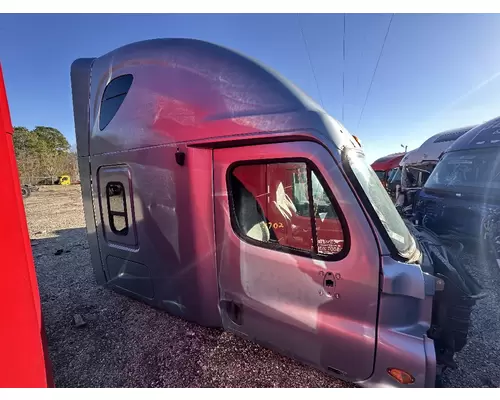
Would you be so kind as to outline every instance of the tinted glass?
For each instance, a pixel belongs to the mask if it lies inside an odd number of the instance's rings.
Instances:
[[[380,180],[383,180],[385,176],[385,171],[375,171],[375,172],[377,176]]]
[[[326,255],[337,254],[343,250],[344,236],[342,227],[331,201],[322,184],[314,172],[309,170],[306,164],[301,162],[286,162],[252,165],[240,165],[232,171],[230,182],[237,226],[240,234],[256,241],[309,253],[315,252],[314,244],[316,240],[317,253]],[[310,196],[312,190],[312,201]]]
[[[103,101],[115,97],[119,95],[123,95],[127,94],[131,86],[134,77],[130,74],[124,75],[116,78],[111,81],[107,86],[104,92],[103,97]]]
[[[315,223],[317,239],[318,253],[323,254],[336,254],[342,251],[344,244],[344,236],[342,226],[332,203],[327,193],[314,171],[311,171],[312,194],[313,198]]]
[[[131,86],[133,78],[132,75],[125,75],[114,79],[114,80],[109,83],[104,92],[100,110],[99,125],[100,130],[103,130],[109,124],[116,114],[123,102]]]
[[[114,97],[110,99],[103,102],[101,106],[100,121],[100,130],[103,130],[111,121],[113,119],[124,100],[126,95],[119,95],[121,96]]]
[[[391,175],[389,179],[390,182],[392,183],[396,183],[400,182],[401,178],[401,168],[396,168],[391,171]]]
[[[425,184],[426,188],[456,191],[467,193],[478,194],[485,193],[485,188],[491,193],[498,193],[500,196],[500,148],[490,148],[489,149],[465,150],[447,153],[437,165]]]

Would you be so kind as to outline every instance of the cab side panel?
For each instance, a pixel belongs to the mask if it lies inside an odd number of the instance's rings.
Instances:
[[[90,157],[88,156],[84,156],[82,157],[78,157],[78,164],[80,177],[82,197],[88,242],[91,256],[91,260],[94,274],[97,284],[102,285],[106,283],[107,279],[102,262],[97,235],[98,213],[94,206],[92,191],[92,183]]]
[[[94,156],[92,165],[96,175],[93,180],[94,202],[98,206],[97,231],[103,262],[108,275],[108,283],[112,288],[176,315],[209,326],[220,326],[220,319],[217,304],[218,300],[215,261],[212,194],[212,150],[190,149],[180,145],[180,151],[185,153],[185,165],[179,165],[176,161],[176,147],[162,146],[151,148]],[[120,196],[123,185],[126,208],[126,220],[121,217],[122,207],[119,201],[115,207],[108,198],[111,193],[105,189],[113,184]],[[113,211],[118,219],[113,222]]]

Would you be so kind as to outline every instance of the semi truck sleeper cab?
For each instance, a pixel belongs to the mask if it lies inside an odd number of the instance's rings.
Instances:
[[[403,157],[400,163],[401,172],[399,176],[399,185],[396,185],[395,196],[397,206],[402,208],[403,213],[413,220],[414,206],[418,193],[424,185],[443,153],[459,138],[475,126],[471,125],[438,133],[432,136],[422,143],[420,147],[409,152]]]
[[[453,355],[465,345],[471,310],[480,288],[433,235],[404,223],[368,162],[355,136],[282,76],[252,59],[215,44],[189,39],[157,39],[128,44],[100,57],[75,60],[71,68],[73,102],[82,193],[93,268],[98,283],[201,325],[219,327],[299,360],[336,377],[366,386],[433,387],[443,368],[452,364]],[[460,307],[464,320],[455,321],[456,307]]]
[[[381,181],[383,185],[388,191],[390,195],[393,195],[395,191],[395,187],[392,187],[391,183],[395,175],[398,171],[400,162],[405,155],[405,153],[395,153],[393,154],[387,155],[378,159],[371,164],[372,167]]]
[[[415,209],[415,221],[430,229],[438,235],[451,237],[472,249],[479,257],[492,262],[500,267],[500,127],[500,118],[497,117],[472,129],[462,136],[447,149],[418,196]]]

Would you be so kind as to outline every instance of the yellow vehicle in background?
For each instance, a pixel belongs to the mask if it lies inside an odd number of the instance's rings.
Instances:
[[[55,182],[56,185],[70,185],[71,183],[71,179],[69,175],[62,175],[58,177],[58,178]]]

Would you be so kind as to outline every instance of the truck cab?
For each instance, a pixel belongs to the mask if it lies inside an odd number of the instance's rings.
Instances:
[[[403,221],[373,169],[367,162],[358,140],[340,123],[283,76],[249,57],[212,43],[187,39],[156,39],[129,44],[96,58],[77,59],[70,67],[79,167],[88,238],[96,282],[180,317],[205,326],[219,327],[310,365],[330,375],[368,387],[433,387],[445,367],[453,366],[453,355],[465,345],[472,308],[481,289],[436,237]],[[463,320],[453,320],[459,306]]]
[[[396,199],[396,204],[404,210],[404,214],[413,218],[414,204],[419,192],[424,185],[443,153],[451,144],[475,126],[471,125],[445,131],[436,134],[427,139],[420,147],[409,152],[403,157],[400,163],[401,174],[400,177],[400,185],[396,189],[395,193]]]
[[[390,195],[393,194],[395,188],[391,187],[391,183],[395,174],[397,174],[399,167],[400,162],[403,157],[406,154],[401,152],[388,155],[380,158],[371,164],[371,168],[372,167],[379,178],[382,184],[388,191]]]
[[[478,252],[481,257],[493,257],[492,261],[500,267],[500,118],[495,118],[469,131],[446,150],[418,196],[415,213],[416,222],[439,234],[451,237]]]

